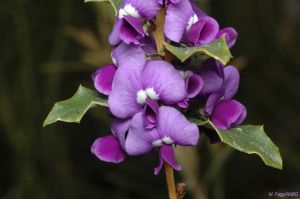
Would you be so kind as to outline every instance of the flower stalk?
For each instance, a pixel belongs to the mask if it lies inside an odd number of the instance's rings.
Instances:
[[[175,186],[174,172],[172,167],[166,162],[165,161],[164,166],[166,178],[168,189],[169,199],[177,199],[176,187]]]

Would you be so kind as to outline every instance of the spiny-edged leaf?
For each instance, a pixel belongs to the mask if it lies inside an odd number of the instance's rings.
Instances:
[[[54,123],[58,121],[69,122],[74,122],[79,123],[82,118],[89,109],[96,105],[104,106],[107,107],[107,100],[100,97],[97,92],[94,91],[90,89],[86,88],[81,85],[80,84],[79,88],[75,94],[69,99],[55,103],[55,104],[45,120],[43,126],[45,126]]]
[[[221,130],[216,127],[209,121],[210,127],[214,128],[221,140],[221,141],[238,150],[250,154],[257,154],[263,161],[267,165],[278,169],[282,169],[282,159],[278,148],[266,134],[264,130],[263,126],[244,125],[229,129],[230,130]]]
[[[183,62],[193,55],[193,54],[198,53],[206,55],[220,61],[222,64],[226,65],[228,62],[232,57],[232,56],[228,47],[224,36],[219,39],[214,41],[207,45],[203,45],[195,47],[176,47],[166,43],[165,44],[166,49],[176,56],[177,58]]]
[[[120,6],[123,1],[124,0],[84,0],[85,4],[87,2],[109,2],[112,6],[116,14],[117,14],[118,10]]]

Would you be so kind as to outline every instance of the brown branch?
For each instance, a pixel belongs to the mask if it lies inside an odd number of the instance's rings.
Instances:
[[[166,161],[164,164],[166,179],[168,188],[169,198],[170,199],[177,199],[177,195],[176,190],[174,177],[173,173],[173,169]]]
[[[155,27],[156,25],[155,30],[152,34],[155,40],[156,45],[157,47],[157,51],[159,55],[163,56],[165,55],[164,50],[164,38],[165,40],[164,33],[164,24],[166,12],[166,8],[164,6],[157,15],[156,18]]]

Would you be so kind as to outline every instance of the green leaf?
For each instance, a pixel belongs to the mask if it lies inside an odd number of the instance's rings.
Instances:
[[[265,133],[263,126],[244,125],[229,129],[230,130],[221,130],[216,127],[209,121],[210,126],[215,130],[220,137],[221,141],[238,150],[250,154],[257,154],[263,161],[267,165],[278,169],[282,169],[282,159],[278,148]]]
[[[87,2],[109,2],[112,6],[116,14],[117,14],[118,10],[120,6],[123,1],[124,0],[84,0],[85,4]]]
[[[90,89],[86,88],[81,85],[80,84],[79,88],[75,94],[69,99],[55,103],[55,104],[45,120],[43,126],[46,126],[50,124],[54,123],[58,121],[69,122],[74,122],[79,123],[82,118],[88,110],[96,105],[104,106],[107,107],[107,100],[100,97],[97,92],[94,91]]]
[[[196,53],[200,53],[208,56],[220,61],[222,64],[226,65],[228,62],[232,57],[232,56],[228,47],[224,36],[219,39],[214,41],[207,45],[205,45],[194,47],[176,47],[166,43],[164,43],[166,49],[176,56],[177,58],[183,62]]]

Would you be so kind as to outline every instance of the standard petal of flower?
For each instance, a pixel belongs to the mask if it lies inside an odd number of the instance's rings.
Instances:
[[[113,115],[119,118],[125,119],[133,116],[134,114],[143,110],[143,107],[137,103],[137,92],[143,88],[141,80],[141,68],[133,66],[128,67],[122,67],[118,69],[115,75],[112,86],[112,91],[108,98],[108,102],[109,108]]]
[[[198,75],[194,74],[190,76],[186,79],[186,85],[187,97],[189,98],[193,98],[197,96],[200,92],[203,87],[203,81],[201,77]]]
[[[120,43],[121,42],[120,35],[120,31],[122,23],[122,20],[117,19],[113,27],[113,29],[110,35],[109,34],[109,38],[108,40],[111,45],[116,45]]]
[[[223,84],[224,90],[224,99],[231,99],[236,94],[238,90],[240,77],[239,72],[234,66],[228,66],[224,68],[224,86]]]
[[[112,83],[116,70],[116,66],[111,64],[109,65],[107,65],[99,69],[92,75],[92,80],[93,78],[95,88],[101,93],[105,95],[109,95],[111,93],[112,87]]]
[[[221,36],[225,35],[226,42],[229,48],[231,48],[236,42],[238,35],[237,31],[234,28],[230,27],[226,27],[228,28],[223,28],[223,29],[219,31],[216,37],[218,40]]]
[[[111,128],[111,130],[113,134],[119,141],[123,149],[124,151],[125,149],[125,143],[126,133],[128,132],[131,121],[131,119],[123,119],[115,118],[112,123]]]
[[[227,129],[235,126],[240,124],[245,118],[247,113],[245,108],[242,104],[235,100],[224,100],[219,103],[216,106],[211,116],[211,119],[214,125],[221,129]]]
[[[157,14],[161,8],[161,6],[158,1],[159,0],[149,0],[145,1],[141,0],[125,0],[123,4],[124,6],[130,4],[138,11],[139,15],[144,17],[148,19],[153,19]]]
[[[144,37],[144,33],[142,25],[142,20],[138,18],[130,16],[124,16],[123,20],[122,18],[122,23],[120,29],[120,39],[127,44],[132,44],[130,43],[136,44],[136,45],[140,43],[139,40]]]
[[[179,3],[175,4],[170,4],[167,10],[166,15],[164,27],[164,31],[167,38],[175,42],[180,42],[186,30],[186,28],[190,19],[194,14],[191,4],[188,0],[181,0]]]
[[[112,51],[112,57],[115,61],[117,63],[115,63],[117,67],[121,67],[131,65],[142,68],[144,68],[144,67],[146,63],[146,57],[144,52],[141,47],[134,45],[128,45],[124,43],[121,43],[119,46]]]
[[[151,130],[146,130],[143,125],[144,120],[143,115],[143,113],[137,113],[132,119],[128,134],[125,142],[125,146],[126,152],[130,155],[135,155],[133,156],[145,154],[153,150],[154,149],[153,142],[159,139],[159,136],[157,132],[156,128],[155,128]]]
[[[162,101],[166,104],[173,104],[178,102],[184,99],[185,95],[185,83],[183,79],[178,72],[170,63],[163,61],[151,61],[147,63],[147,64],[143,72],[142,77],[143,84],[145,88],[153,88],[156,93],[161,101]]]
[[[164,137],[170,138],[173,142],[175,144],[186,146],[196,145],[198,141],[199,137],[199,131],[198,126],[188,121],[184,115],[176,109],[171,107],[163,106],[159,108],[158,119],[158,131],[160,135],[161,138],[166,138]]]
[[[173,145],[163,145],[160,150],[159,160],[159,164],[154,170],[154,174],[157,175],[160,171],[163,165],[164,161],[170,165],[173,168],[178,171],[182,170],[181,169],[181,166],[177,164],[175,160],[174,153],[172,146]]]
[[[91,148],[91,152],[95,155],[101,160],[107,162],[115,163],[119,163],[123,161],[125,157],[125,154],[121,147],[121,146],[117,138],[116,138],[112,135],[108,135],[110,136],[101,137],[97,139],[96,139]]]

